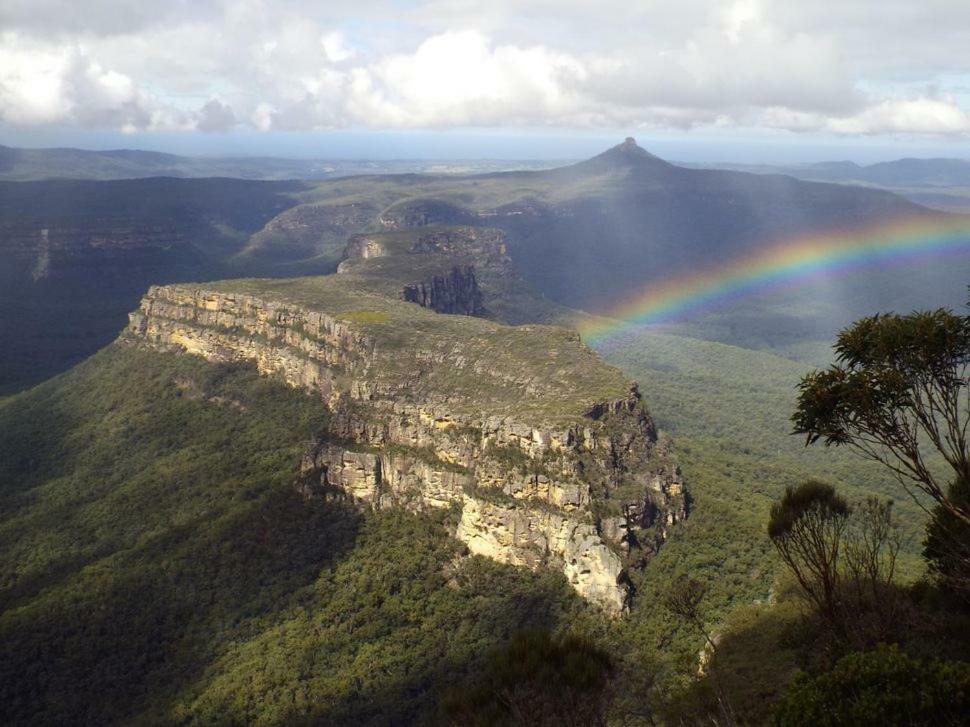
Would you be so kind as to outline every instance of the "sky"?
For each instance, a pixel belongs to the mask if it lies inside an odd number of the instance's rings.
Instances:
[[[836,158],[869,161],[905,156],[970,156],[970,3],[963,0],[661,0],[409,0],[171,0],[153,3],[111,0],[0,0],[0,142],[20,146],[130,147],[189,153],[396,158],[579,158],[630,135],[661,155],[688,161],[807,161]]]

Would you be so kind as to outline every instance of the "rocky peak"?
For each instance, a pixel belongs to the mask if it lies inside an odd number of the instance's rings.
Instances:
[[[632,137],[627,137],[622,143],[613,147],[599,156],[609,158],[616,161],[625,161],[629,163],[637,163],[648,162],[671,166],[668,162],[652,154],[637,144],[636,140]]]
[[[576,168],[599,172],[626,169],[637,172],[650,171],[665,171],[677,168],[675,166],[656,156],[639,146],[633,137],[627,137],[623,142],[592,158],[577,165]]]
[[[645,151],[638,145],[634,137],[626,137],[623,143],[615,147],[620,150],[634,152],[641,152]]]

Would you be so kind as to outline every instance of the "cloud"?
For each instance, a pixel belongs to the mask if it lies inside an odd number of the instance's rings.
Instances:
[[[918,97],[910,99],[888,99],[876,102],[858,114],[848,118],[831,120],[826,124],[832,131],[843,134],[913,133],[931,135],[949,135],[970,133],[970,115],[960,107],[954,99]]]
[[[494,46],[487,37],[476,31],[444,32],[425,41],[413,53],[394,55],[365,70],[370,99],[377,102],[369,111],[378,114],[377,122],[411,126],[462,125],[491,125],[499,123],[540,123],[559,114],[575,113],[582,105],[574,90],[587,75],[583,64],[573,57],[541,47]]]
[[[195,128],[203,132],[226,131],[236,125],[237,119],[231,107],[216,99],[211,99],[202,106],[195,121]]]
[[[146,4],[101,0],[80,4],[57,0],[0,0],[0,99],[0,120],[21,125],[56,123],[120,129],[221,131],[241,125],[263,130],[355,127],[420,128],[483,126],[689,128],[699,126],[771,128],[810,133],[960,136],[969,134],[966,87],[970,82],[970,7],[946,1],[860,0],[834,5],[805,1],[734,0],[627,1],[601,0],[593,10],[585,0],[492,0],[488,6],[464,0],[420,0],[405,7],[390,0],[333,0],[325,4],[301,0],[216,0]],[[913,88],[932,86],[937,90],[913,93]]]
[[[139,91],[130,77],[114,69],[104,67],[77,45],[50,47],[26,41],[12,33],[3,33],[0,37],[0,118],[11,123],[23,124],[71,122],[86,126],[97,126],[151,128],[165,116],[164,110],[150,98]],[[179,115],[173,111],[169,122]]]

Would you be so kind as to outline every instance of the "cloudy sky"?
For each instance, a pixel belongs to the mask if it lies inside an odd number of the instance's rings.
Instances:
[[[269,153],[292,150],[296,139],[339,139],[352,145],[413,138],[434,152],[434,138],[444,139],[442,156],[516,155],[524,139],[558,139],[561,152],[574,137],[588,144],[623,133],[684,144],[696,139],[724,145],[769,142],[777,146],[895,150],[929,150],[953,156],[970,157],[970,3],[965,0],[573,0],[433,0],[401,2],[386,0],[168,0],[164,3],[105,0],[0,0],[0,142],[34,145],[130,142],[123,145],[220,150],[237,143]]]

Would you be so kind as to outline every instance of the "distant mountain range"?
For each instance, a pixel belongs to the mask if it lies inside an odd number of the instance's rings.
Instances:
[[[700,164],[687,164],[693,168],[714,168],[762,174],[781,174],[811,181],[878,187],[891,190],[921,204],[947,211],[970,212],[970,160],[945,158],[905,158],[867,165],[860,165],[850,161],[839,161],[792,165]]]
[[[107,180],[163,176],[185,178],[227,177],[245,179],[276,180],[308,179],[315,180],[361,174],[394,173],[479,173],[502,170],[547,168],[555,164],[547,161],[472,160],[400,160],[296,159],[269,157],[220,157],[186,156],[139,150],[120,150],[94,151],[70,148],[20,149],[0,145],[0,181],[28,181],[50,179],[84,179]]]
[[[839,183],[860,183],[891,187],[949,187],[970,186],[970,160],[943,158],[903,158],[897,160],[864,165],[849,161],[839,161],[789,165],[770,165],[720,164],[688,165],[693,167],[718,168],[757,173],[785,174],[809,180]]]
[[[12,390],[66,368],[111,340],[149,284],[241,277],[291,277],[334,272],[353,235],[457,225],[496,229],[503,234],[516,273],[534,290],[557,305],[599,314],[649,287],[750,254],[793,237],[834,232],[940,214],[884,190],[804,181],[788,176],[684,168],[658,158],[629,140],[593,158],[563,168],[466,175],[396,174],[291,182],[164,178],[104,181],[0,182],[0,304],[7,313],[0,320],[0,391]],[[963,260],[951,260],[885,274],[818,283],[771,303],[738,303],[695,335],[722,341],[777,345],[807,337],[823,338],[848,319],[880,308],[960,303],[970,272]],[[502,305],[506,321],[547,320],[549,306],[535,306],[535,296]]]

